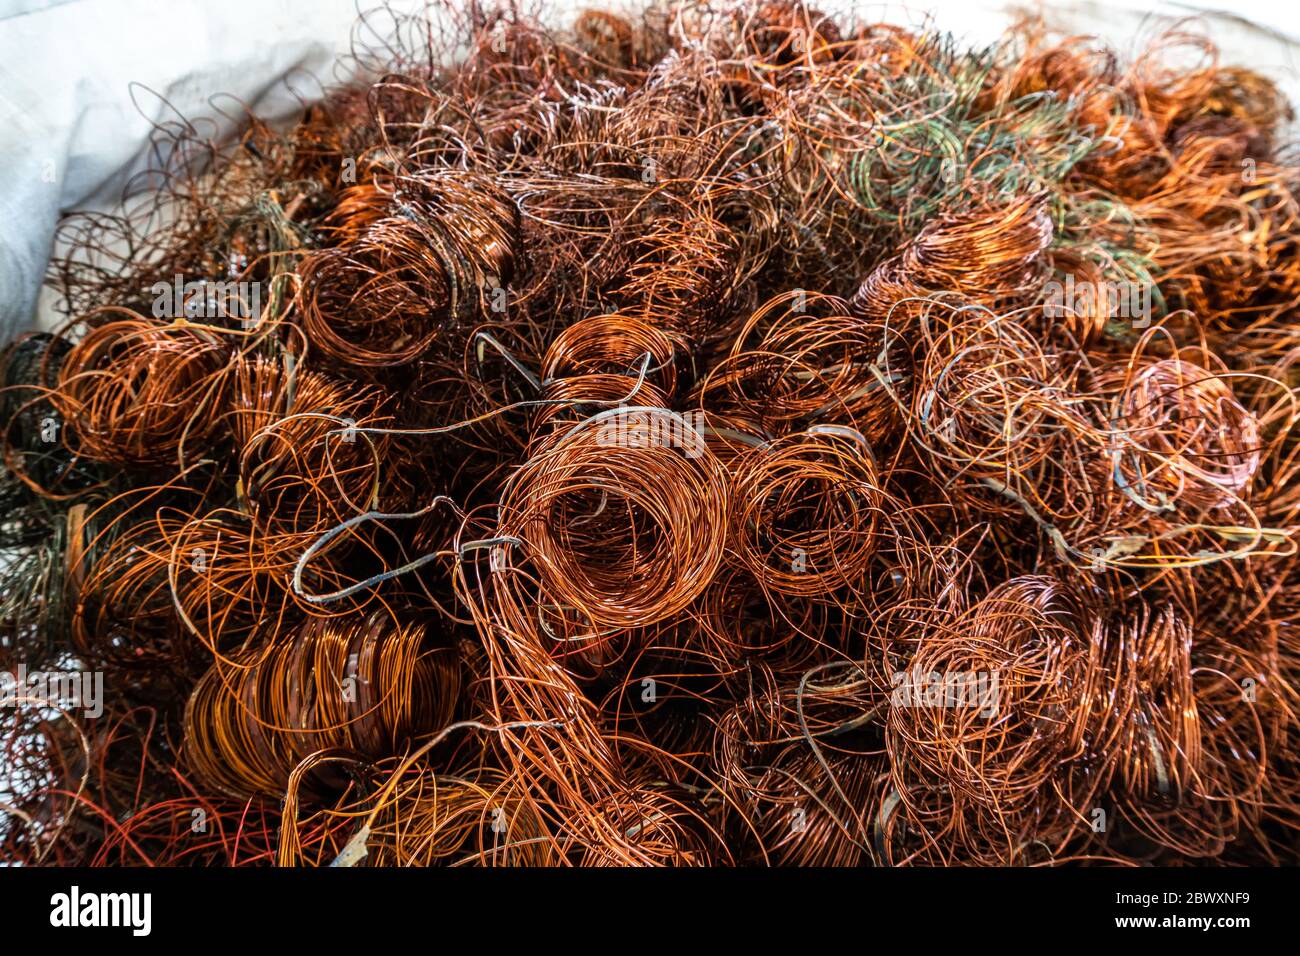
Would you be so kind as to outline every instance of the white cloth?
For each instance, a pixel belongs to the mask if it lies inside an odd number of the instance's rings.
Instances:
[[[0,261],[0,339],[6,340],[34,324],[34,309],[61,211],[112,207],[130,176],[143,167],[153,122],[211,118],[203,128],[219,140],[230,134],[230,123],[208,103],[213,94],[232,94],[269,120],[290,116],[300,105],[283,78],[310,98],[319,96],[320,83],[332,83],[337,58],[346,51],[358,8],[351,0],[0,0]]]

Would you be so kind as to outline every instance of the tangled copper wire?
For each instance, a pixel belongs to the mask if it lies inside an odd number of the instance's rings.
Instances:
[[[158,167],[134,182],[116,212],[68,216],[49,279],[67,323],[11,343],[0,362],[3,437],[0,671],[82,669],[104,677],[102,713],[30,691],[1,712],[0,859],[31,864],[405,866],[1275,864],[1300,862],[1300,166],[1284,142],[1291,109],[1266,76],[1220,63],[1195,23],[1158,32],[1132,63],[1097,42],[1024,21],[991,50],[967,50],[937,28],[849,22],[794,0],[657,0],[635,16],[588,9],[560,29],[508,5],[437,3],[415,16],[380,9],[358,24],[354,82],[326,92],[283,132],[250,115],[237,142],[214,145],[187,124],[159,127]],[[148,290],[184,282],[170,310]]]

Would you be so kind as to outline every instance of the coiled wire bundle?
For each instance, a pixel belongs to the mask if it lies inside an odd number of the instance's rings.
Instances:
[[[1218,63],[1212,45],[1186,29],[1160,33],[1132,63],[1097,43],[1026,21],[990,50],[969,51],[931,25],[913,30],[834,17],[796,0],[662,1],[634,16],[588,9],[567,29],[549,29],[511,6],[445,4],[363,18],[353,59],[368,71],[280,131],[252,117],[236,143],[208,144],[189,125],[160,128],[159,168],[112,213],[69,217],[49,279],[67,322],[9,345],[0,364],[4,501],[0,669],[87,671],[106,686],[100,712],[29,690],[0,722],[12,782],[0,795],[0,854],[6,862],[104,865],[1000,865],[1295,862],[1300,819],[1300,586],[1295,543],[1300,524],[1299,168],[1283,145],[1289,107],[1266,77]],[[141,293],[180,277],[175,302]]]

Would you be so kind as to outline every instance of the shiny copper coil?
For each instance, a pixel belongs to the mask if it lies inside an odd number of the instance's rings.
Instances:
[[[672,426],[659,428],[664,416],[655,409],[668,410],[670,399],[658,386],[628,375],[590,373],[552,379],[545,384],[537,399],[544,403],[531,418],[529,430],[535,444],[540,443],[544,447],[548,437],[565,434],[589,418],[621,407],[627,409],[609,429],[610,433],[623,432],[627,441],[672,441]],[[702,444],[702,439],[693,438],[685,429],[694,425],[683,425],[679,429],[682,444]],[[648,408],[652,411],[635,411],[636,408]]]
[[[901,337],[880,323],[853,316],[846,303],[832,296],[796,290],[772,298],[753,313],[737,335],[728,357],[711,370],[697,392],[698,402],[724,414],[734,409],[768,433],[781,434],[810,423],[839,423],[860,431],[869,442],[879,442],[898,427],[898,408],[888,386],[901,384],[910,372],[910,358]]]
[[[1115,465],[1114,482],[1141,506],[1153,510],[1185,509],[1188,513],[1231,507],[1247,498],[1259,464],[1260,438],[1255,418],[1236,400],[1230,380],[1182,359],[1167,359],[1130,367],[1099,378],[1098,389],[1111,392],[1116,447],[1112,454]]]
[[[368,194],[349,193],[335,214],[343,244],[315,252],[302,263],[298,308],[304,330],[322,354],[349,366],[371,369],[409,364],[458,327],[490,311],[492,289],[505,289],[513,275],[518,226],[518,209],[487,176],[449,171],[439,171],[395,178],[385,194],[382,214],[374,186]]]
[[[226,380],[227,349],[208,334],[179,327],[161,327],[141,319],[118,319],[89,330],[63,361],[51,399],[69,425],[80,452],[111,464],[160,464],[174,462],[189,448],[192,459],[207,449],[219,434],[214,410],[221,406]]]
[[[671,337],[659,327],[629,316],[607,315],[582,319],[569,326],[550,343],[542,359],[541,374],[543,381],[590,374],[637,375],[646,355],[650,356],[645,379],[669,397],[674,393],[678,374],[676,363],[676,345]]]
[[[829,596],[840,589],[862,586],[876,547],[877,527],[886,502],[869,445],[850,429],[842,433],[830,426],[789,436],[769,446],[753,450],[735,465],[734,482],[735,505],[732,544],[742,565],[764,586],[784,595]]]
[[[330,620],[310,620],[268,648],[253,648],[232,657],[229,663],[216,662],[195,686],[186,708],[185,760],[210,787],[235,797],[283,794],[295,767],[317,751],[339,748],[362,758],[375,759],[393,755],[419,735],[432,733],[452,720],[461,681],[455,652],[435,646],[427,625],[395,623],[386,612]],[[321,797],[344,782],[327,772],[310,779],[304,789]]]
[[[1099,678],[1085,611],[1079,600],[1052,578],[1025,576],[1008,581],[920,645],[905,670],[895,675],[887,721],[887,742],[894,768],[894,784],[911,824],[945,841],[967,846],[979,856],[993,851],[996,860],[1009,860],[1022,841],[1037,839],[1058,847],[1085,824],[1084,808],[1065,801],[1074,764],[1090,756],[1090,689]],[[948,811],[931,801],[914,803],[916,782],[941,789]],[[1095,778],[1088,789],[1099,789],[1105,782]]]
[[[518,558],[534,566],[547,599],[560,608],[573,608],[595,628],[645,626],[678,613],[705,587],[721,561],[726,529],[727,485],[718,463],[698,442],[698,434],[677,414],[652,409],[640,415],[632,407],[612,409],[558,434],[517,471],[503,489],[496,537],[523,542]]]
[[[312,370],[292,371],[281,363],[259,359],[241,367],[236,378],[237,404],[231,412],[232,427],[241,441],[238,454],[240,492],[250,512],[264,527],[323,532],[337,522],[367,510],[392,492],[392,485],[381,480],[382,465],[394,451],[390,438],[363,430],[392,424],[392,397],[374,386],[356,386]]]

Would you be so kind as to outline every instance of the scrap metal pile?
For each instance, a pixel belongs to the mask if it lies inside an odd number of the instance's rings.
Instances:
[[[1136,59],[1026,22],[991,49],[967,50],[933,23],[911,29],[832,18],[797,2],[661,3],[633,16],[587,9],[560,30],[507,6],[366,15],[353,61],[365,81],[332,90],[285,130],[249,117],[242,139],[215,145],[183,121],[158,129],[157,163],[113,213],[69,216],[50,276],[67,324],[14,341],[0,362],[3,447],[0,665],[12,705],[0,709],[0,859],[32,865],[825,865],[1296,862],[1300,824],[1300,566],[1300,402],[1300,163],[1284,149],[1290,109],[1269,80],[1219,60],[1195,26],[1159,33]],[[54,673],[102,680],[101,701],[50,692]]]

